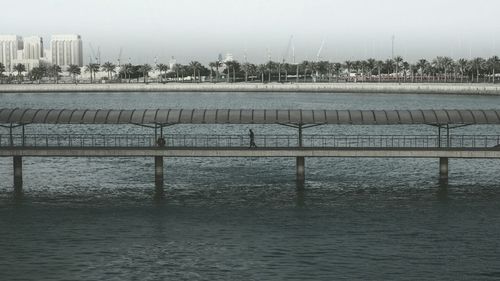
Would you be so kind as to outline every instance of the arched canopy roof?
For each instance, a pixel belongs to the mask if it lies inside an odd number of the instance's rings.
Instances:
[[[441,125],[482,124],[500,124],[500,110],[310,110],[288,109],[168,109],[137,109],[133,110],[93,109],[46,109],[2,108],[0,112],[0,124],[28,124],[32,123],[39,124],[140,124],[144,125],[153,124],[307,124],[358,125],[403,125],[418,124]]]

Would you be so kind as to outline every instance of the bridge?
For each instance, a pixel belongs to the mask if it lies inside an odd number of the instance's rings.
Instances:
[[[451,133],[454,128],[476,125],[500,125],[500,110],[267,110],[221,109],[88,110],[72,109],[6,109],[0,109],[0,125],[4,130],[0,134],[0,157],[13,157],[13,180],[15,193],[22,193],[22,157],[152,157],[155,163],[155,191],[158,196],[163,196],[163,162],[166,157],[296,157],[296,180],[302,183],[305,179],[305,157],[378,157],[433,158],[439,159],[439,175],[441,179],[448,179],[448,158],[500,158],[500,135],[456,135]],[[256,148],[249,148],[249,135],[193,134],[181,134],[163,133],[166,127],[183,124],[212,125],[252,124],[285,126],[297,129],[297,134],[255,135]],[[358,135],[306,134],[307,128],[336,125],[428,125],[436,128],[436,135]],[[151,133],[145,134],[58,134],[46,132],[37,127],[37,134],[25,133],[25,126],[38,126],[43,124],[49,126],[71,125],[75,127],[93,125],[117,126],[134,125],[151,129]]]

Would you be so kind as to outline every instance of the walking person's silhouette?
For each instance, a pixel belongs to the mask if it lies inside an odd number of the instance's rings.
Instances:
[[[255,137],[254,133],[250,128],[249,130],[250,144],[250,148],[255,148],[258,146],[255,143]]]

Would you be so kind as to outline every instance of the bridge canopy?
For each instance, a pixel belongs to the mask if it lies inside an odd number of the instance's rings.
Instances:
[[[4,108],[0,111],[0,124],[140,124],[146,125],[161,124],[321,124],[344,125],[409,125],[413,124],[446,125],[500,124],[500,110],[311,110],[289,109],[141,109],[127,110],[105,109],[50,109]]]

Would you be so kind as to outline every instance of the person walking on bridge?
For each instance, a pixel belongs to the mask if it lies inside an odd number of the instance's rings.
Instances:
[[[253,129],[249,129],[250,144],[250,148],[255,148],[257,147],[255,143],[255,136],[253,131],[251,130]]]

